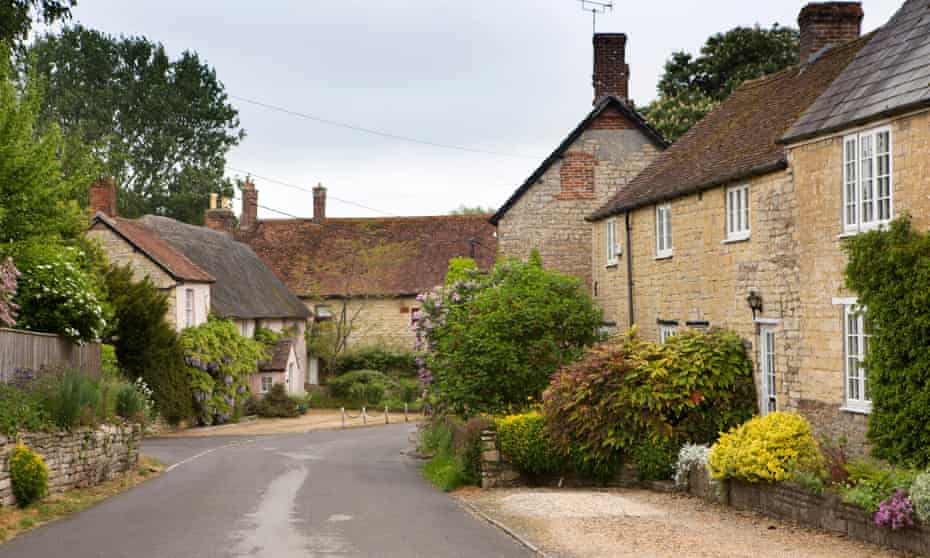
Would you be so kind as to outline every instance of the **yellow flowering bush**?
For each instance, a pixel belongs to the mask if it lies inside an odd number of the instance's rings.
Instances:
[[[25,445],[18,443],[10,456],[10,473],[13,492],[19,506],[24,507],[46,495],[48,488],[48,472],[43,458],[38,454],[30,450]]]
[[[714,477],[720,479],[734,478],[750,482],[779,482],[788,480],[795,474],[801,472],[822,473],[824,466],[824,461],[807,420],[798,414],[783,412],[773,412],[764,417],[756,417],[722,435],[710,451],[709,466]]]
[[[496,420],[498,441],[503,455],[515,465],[521,472],[534,475],[558,472],[560,461],[552,448],[551,442],[545,432],[545,417],[535,410],[527,413],[507,416]]]

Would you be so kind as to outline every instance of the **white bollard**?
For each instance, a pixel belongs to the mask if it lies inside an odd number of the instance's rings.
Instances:
[[[346,425],[346,417],[345,408],[341,406],[341,416],[342,428],[344,429]]]
[[[386,404],[385,406],[385,424],[389,424],[389,418],[388,411],[389,413],[389,408]]]
[[[363,424],[366,425],[367,425],[367,416],[366,407],[363,406],[361,415],[362,413]]]
[[[405,423],[408,422],[409,422],[408,411],[408,405],[406,402],[404,405],[404,417]]]

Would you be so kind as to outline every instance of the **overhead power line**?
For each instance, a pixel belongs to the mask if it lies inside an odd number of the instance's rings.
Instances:
[[[235,172],[240,173],[272,183],[305,192],[312,193],[312,189],[265,176],[243,169],[227,166],[226,169]],[[327,199],[331,199],[335,201],[365,209],[371,211],[394,217],[398,215],[375,208],[353,201],[343,199],[327,194]]]
[[[430,141],[372,129],[320,117],[275,105],[235,95],[229,95],[229,97],[246,103],[324,124],[387,138],[402,141],[440,148],[454,150],[513,158],[521,158],[541,160],[542,157],[530,155],[493,151]]]
[[[300,219],[300,217],[283,211],[266,206],[257,203],[257,207],[285,216],[296,219]],[[237,201],[242,202],[242,199],[239,197],[232,198]]]

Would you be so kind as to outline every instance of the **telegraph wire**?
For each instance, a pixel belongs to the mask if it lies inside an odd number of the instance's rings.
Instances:
[[[430,141],[368,128],[324,118],[275,105],[236,95],[229,95],[230,98],[278,112],[324,124],[396,140],[452,150],[514,158],[541,160],[542,157],[523,154],[508,153],[461,146]]]
[[[238,173],[243,173],[251,177],[275,184],[306,192],[313,193],[312,189],[257,174],[250,171],[229,166],[226,166],[226,169]],[[397,217],[398,215],[349,200],[342,199],[331,195],[327,192],[327,199],[331,199],[346,204],[351,205],[388,216]]]

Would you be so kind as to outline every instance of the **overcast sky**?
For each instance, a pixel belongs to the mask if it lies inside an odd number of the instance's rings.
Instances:
[[[230,168],[309,188],[321,181],[329,190],[328,216],[370,216],[379,214],[332,199],[352,200],[394,215],[444,214],[461,204],[498,207],[591,108],[591,19],[576,0],[285,0],[247,1],[165,0],[142,2],[119,0],[81,0],[74,10],[74,21],[113,34],[141,35],[163,43],[173,56],[189,48],[215,68],[228,93],[325,119],[437,143],[505,154],[500,155],[454,150],[396,140],[332,126],[273,111],[232,98],[248,136],[227,158]],[[639,106],[652,100],[664,61],[675,50],[697,51],[709,35],[740,25],[793,25],[804,0],[689,0],[615,1],[614,11],[598,17],[598,31],[627,33],[632,97]],[[257,178],[260,204],[300,216],[312,215],[312,195]],[[864,33],[884,23],[903,0],[865,0]]]

